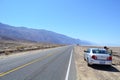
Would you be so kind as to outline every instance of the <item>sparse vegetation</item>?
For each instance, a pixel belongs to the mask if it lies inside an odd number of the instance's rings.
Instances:
[[[53,44],[45,43],[41,43],[29,42],[25,42],[11,41],[0,41],[0,54],[3,54],[8,55],[12,53],[19,52],[27,51],[34,50],[43,49],[52,48],[60,46],[64,46],[63,45]]]

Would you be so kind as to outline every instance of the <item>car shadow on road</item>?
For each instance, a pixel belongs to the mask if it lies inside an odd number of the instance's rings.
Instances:
[[[113,72],[120,72],[118,69],[113,66],[100,65],[92,65],[91,68],[98,70],[106,71]]]

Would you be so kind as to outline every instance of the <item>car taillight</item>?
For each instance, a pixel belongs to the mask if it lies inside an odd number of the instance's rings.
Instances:
[[[97,58],[97,56],[93,55],[92,58],[96,60]]]
[[[112,60],[112,56],[110,56],[106,59],[108,60]]]

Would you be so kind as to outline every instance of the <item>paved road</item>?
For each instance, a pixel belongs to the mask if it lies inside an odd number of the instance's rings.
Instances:
[[[56,48],[44,50],[39,50],[34,52],[34,51],[27,52],[26,54],[17,55],[3,58],[0,58],[0,80],[75,80],[76,78],[76,71],[75,67],[74,58],[73,46],[66,46],[62,47]]]

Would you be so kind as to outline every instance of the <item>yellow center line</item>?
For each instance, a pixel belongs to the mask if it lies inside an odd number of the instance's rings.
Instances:
[[[32,61],[23,65],[10,70],[2,73],[0,73],[0,77],[4,76],[10,73],[20,69],[25,67],[29,65],[42,60],[50,56],[52,56],[52,54],[48,54],[48,55],[42,58],[39,58]]]

